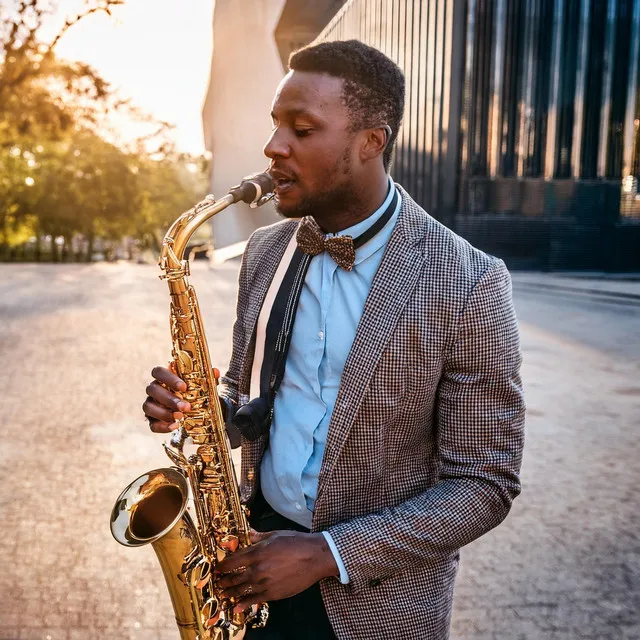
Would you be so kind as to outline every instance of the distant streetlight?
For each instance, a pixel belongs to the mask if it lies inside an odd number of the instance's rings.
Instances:
[[[25,184],[30,187],[34,185],[35,184],[35,180],[31,177],[27,177],[25,180]]]

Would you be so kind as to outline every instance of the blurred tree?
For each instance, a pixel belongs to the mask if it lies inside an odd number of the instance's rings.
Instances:
[[[85,240],[86,250],[82,256],[76,251],[75,259],[91,259],[95,237],[115,242],[124,236],[134,236],[148,246],[157,246],[158,229],[164,229],[177,214],[202,195],[206,173],[205,161],[176,153],[169,135],[170,125],[153,119],[119,96],[97,72],[85,63],[61,61],[55,57],[55,46],[66,32],[88,15],[100,11],[108,13],[124,0],[101,0],[88,4],[82,13],[67,20],[50,42],[42,42],[39,35],[44,20],[53,10],[45,0],[16,0],[0,17],[0,259],[15,259],[19,250],[29,238],[36,238],[35,259],[43,255],[42,237],[51,237],[50,250],[52,259],[70,259],[72,239],[80,234]],[[147,125],[148,134],[129,141],[119,140],[113,122],[113,114]]]
[[[95,125],[100,112],[118,105],[116,96],[112,93],[107,82],[86,63],[59,61],[55,55],[55,47],[68,30],[92,13],[105,12],[110,15],[113,8],[122,4],[125,0],[100,0],[85,8],[83,12],[67,20],[50,42],[43,42],[39,35],[45,20],[53,13],[54,5],[44,0],[3,1],[0,17],[0,145],[13,144],[16,136],[39,136],[58,137],[75,125]]]

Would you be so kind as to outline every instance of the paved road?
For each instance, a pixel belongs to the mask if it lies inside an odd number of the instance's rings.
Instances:
[[[88,266],[0,265],[0,368],[4,393],[0,456],[0,640],[28,639],[173,640],[177,637],[163,580],[151,549],[127,550],[111,541],[107,518],[114,500],[124,484],[143,471],[166,464],[159,437],[148,433],[139,410],[150,367],[167,359],[169,348],[166,285],[158,280],[153,266],[99,264]],[[504,525],[463,550],[452,629],[452,640],[628,640],[640,638],[640,467],[640,307],[522,287],[515,297],[522,328],[528,408],[528,439],[523,471],[523,492]],[[227,362],[237,263],[226,263],[210,274],[198,262],[194,277],[206,315],[211,352],[220,366]]]

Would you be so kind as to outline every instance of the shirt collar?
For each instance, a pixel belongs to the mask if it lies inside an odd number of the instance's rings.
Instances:
[[[383,214],[392,201],[396,188],[394,183],[389,175],[388,180],[389,186],[387,195],[381,206],[365,219],[354,225],[334,234],[327,234],[328,237],[335,236],[342,236],[347,235],[356,238],[366,232]],[[373,238],[357,249],[354,264],[357,264],[371,255],[387,242],[389,235],[388,230],[393,228],[396,220],[401,200],[399,196],[397,206],[391,218],[387,223]]]

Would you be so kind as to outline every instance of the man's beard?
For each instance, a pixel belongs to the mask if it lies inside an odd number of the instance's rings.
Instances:
[[[351,175],[350,149],[346,148],[343,155],[330,172],[325,182],[329,185],[334,184],[326,189],[303,198],[295,206],[281,207],[276,197],[275,202],[276,211],[285,218],[299,218],[307,216],[322,218],[324,212],[337,211],[346,212],[353,208],[359,199],[349,179]]]
[[[284,207],[281,207],[277,199],[275,201],[275,207],[277,212],[285,218],[300,218],[306,216],[317,216],[321,217],[325,211],[346,211],[351,209],[356,200],[353,188],[351,185],[343,183],[332,188],[303,198],[296,205]]]

